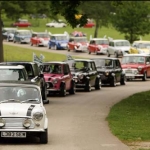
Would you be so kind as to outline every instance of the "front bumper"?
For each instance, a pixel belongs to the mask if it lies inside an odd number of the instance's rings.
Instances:
[[[112,75],[108,75],[100,74],[102,84],[108,84],[112,81],[114,77]]]
[[[84,52],[82,51],[86,52],[88,50],[87,47],[88,46],[78,46],[80,47],[75,46],[75,50],[77,51],[81,51]]]
[[[107,48],[104,48],[100,49],[101,50],[96,52],[99,54],[106,54],[107,52]]]
[[[21,37],[21,42],[24,43],[30,43],[30,38],[26,38],[22,39]]]
[[[126,79],[132,79],[137,78],[141,78],[145,75],[138,73],[140,72],[136,69],[123,69],[124,72],[126,76]]]
[[[54,84],[51,82],[46,82],[47,91],[55,92],[59,92],[60,90],[60,88],[59,88]]]

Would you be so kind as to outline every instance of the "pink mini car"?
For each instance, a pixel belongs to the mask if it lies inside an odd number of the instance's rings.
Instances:
[[[70,69],[68,63],[64,62],[46,62],[44,63],[43,63],[41,67],[43,72],[47,87],[47,90],[49,94],[55,92],[59,93],[61,97],[62,96],[66,96],[66,92],[69,92],[71,94],[75,94],[75,82],[70,71]]]

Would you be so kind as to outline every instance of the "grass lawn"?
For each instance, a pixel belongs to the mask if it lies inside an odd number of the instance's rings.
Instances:
[[[145,91],[147,92],[143,92],[135,94],[125,99],[113,106],[107,118],[107,120],[109,124],[110,129],[114,135],[118,137],[121,140],[125,142],[142,141],[150,141],[150,91]]]

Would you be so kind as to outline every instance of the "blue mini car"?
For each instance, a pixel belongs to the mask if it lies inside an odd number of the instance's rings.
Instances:
[[[62,50],[63,50],[67,49],[67,45],[69,40],[68,36],[65,34],[52,34],[49,41],[48,46],[49,49]]]
[[[14,37],[13,42],[16,43],[17,42],[21,44],[24,43],[30,43],[31,35],[32,37],[32,32],[29,30],[17,30],[14,35]]]

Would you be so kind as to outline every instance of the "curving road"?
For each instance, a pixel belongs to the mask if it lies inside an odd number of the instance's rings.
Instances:
[[[144,81],[132,81],[134,82],[129,82],[124,86],[120,86],[119,84],[115,87],[102,87],[102,89],[98,91],[93,90],[90,92],[77,91],[75,95],[68,95],[65,97],[61,97],[53,96],[49,97],[50,103],[51,104],[45,105],[47,113],[49,120],[49,140],[48,144],[44,145],[37,144],[38,139],[34,138],[28,139],[18,139],[6,140],[0,141],[0,150],[21,150],[19,149],[26,150],[65,150],[130,150],[130,148],[123,143],[116,137],[112,135],[109,129],[107,121],[105,119],[107,116],[111,107],[122,99],[136,92],[145,91],[150,89],[149,85],[150,81],[142,82]],[[34,49],[41,50],[50,51],[54,50],[47,50],[47,48],[40,48],[34,47]],[[28,47],[28,45],[21,45],[15,44],[15,45]],[[90,56],[87,54],[81,54],[85,57]],[[59,53],[67,53],[64,51],[59,51]],[[99,57],[94,55],[89,57]],[[14,44],[12,43],[6,43],[9,44]]]

